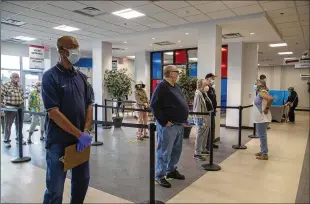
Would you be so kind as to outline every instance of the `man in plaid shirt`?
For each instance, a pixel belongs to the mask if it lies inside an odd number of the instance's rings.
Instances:
[[[11,77],[11,81],[1,85],[1,103],[3,107],[8,108],[23,108],[24,106],[24,92],[19,83],[20,82],[20,78],[18,73],[12,73],[10,79]],[[11,147],[10,141],[11,129],[12,125],[15,119],[16,138],[18,143],[18,132],[20,127],[22,131],[22,127],[23,126],[19,127],[17,119],[16,121],[17,112],[5,112],[5,138],[4,143],[6,143],[7,148]],[[27,143],[23,141],[23,145]],[[22,119],[23,121],[23,116]]]

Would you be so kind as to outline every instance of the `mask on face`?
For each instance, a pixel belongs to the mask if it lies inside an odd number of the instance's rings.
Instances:
[[[253,85],[254,92],[255,91],[257,91],[257,85]]]
[[[204,87],[204,91],[207,92],[209,91],[209,86],[205,86],[207,87]]]
[[[212,80],[211,78],[211,85],[214,86],[215,84],[215,80]]]
[[[69,56],[66,58],[71,62],[69,63],[74,64],[78,62],[80,58],[80,50],[78,49],[69,49]]]

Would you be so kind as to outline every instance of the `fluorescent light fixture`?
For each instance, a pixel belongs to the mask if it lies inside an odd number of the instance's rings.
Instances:
[[[248,34],[250,35],[254,35],[256,33],[252,32],[250,33]]]
[[[54,29],[60,30],[64,31],[69,32],[80,30],[81,29],[77,28],[65,25],[61,25],[61,26],[54,27]]]
[[[125,41],[124,43],[126,44],[128,42]]]
[[[279,55],[288,55],[293,54],[293,52],[278,52]]]
[[[173,52],[166,52],[163,54],[168,55],[173,55]]]
[[[258,66],[260,65],[259,63]]]
[[[152,40],[153,40],[157,39],[153,37]]]
[[[274,44],[269,44],[270,47],[280,47],[287,46],[287,43],[278,43]]]
[[[119,11],[113,12],[112,13],[112,14],[122,17],[126,19],[130,19],[139,17],[144,16],[146,15],[142,13],[141,13],[130,8],[122,10]]]
[[[182,48],[182,46],[179,47]]]
[[[128,50],[128,48],[125,48],[125,50]]]
[[[198,58],[194,57],[193,58],[189,58],[189,60],[194,61],[198,61]]]
[[[179,40],[178,43],[181,43],[183,41]]]
[[[189,33],[185,33],[185,35],[189,35]]]
[[[127,56],[127,58],[131,59],[135,59],[135,56]]]
[[[35,38],[22,36],[18,36],[13,38],[16,39],[24,41],[31,41],[37,39]]]

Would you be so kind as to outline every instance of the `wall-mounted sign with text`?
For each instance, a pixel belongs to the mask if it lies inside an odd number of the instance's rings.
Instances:
[[[32,69],[44,69],[44,55],[45,47],[43,46],[33,45],[29,45],[29,68]]]

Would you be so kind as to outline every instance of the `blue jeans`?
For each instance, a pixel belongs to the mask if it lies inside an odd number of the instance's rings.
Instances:
[[[261,153],[263,156],[268,156],[268,152],[267,135],[267,130],[269,123],[267,122],[265,123],[256,123],[256,129],[257,135],[258,135],[260,139],[260,143]]]
[[[176,124],[169,127],[165,127],[161,126],[158,122],[156,123],[157,139],[156,164],[155,175],[155,179],[159,179],[164,177],[167,173],[171,173],[172,172],[176,169],[176,165],[179,161],[182,150],[183,137],[184,127],[183,125]]]
[[[63,198],[64,184],[66,177],[66,173],[68,173],[63,171],[64,166],[62,162],[58,160],[64,155],[65,148],[66,146],[62,144],[53,144],[47,148],[46,153],[46,161],[47,165],[46,176],[46,189],[43,204],[61,204]],[[71,199],[70,203],[75,204],[83,204],[87,191],[89,183],[90,178],[89,169],[89,162],[86,162],[70,170],[72,174],[71,183]]]

